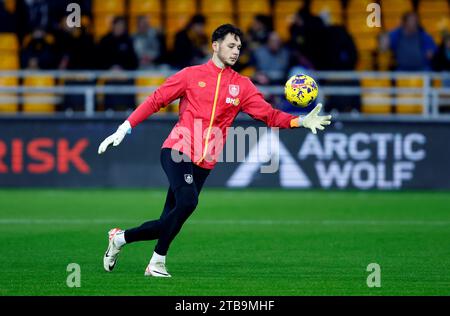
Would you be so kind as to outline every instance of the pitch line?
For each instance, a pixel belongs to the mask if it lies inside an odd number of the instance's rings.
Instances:
[[[333,226],[354,225],[377,226],[450,226],[450,220],[391,220],[393,221],[385,220],[268,220],[264,219],[244,220],[227,219],[217,220],[194,220],[187,220],[187,224],[200,225],[284,225],[288,226],[295,225],[314,225]],[[0,218],[0,225],[47,225],[51,224],[66,225],[78,225],[101,224],[122,224],[126,223],[139,225],[144,220],[115,219],[94,219],[90,220],[86,219],[35,219],[13,218]]]

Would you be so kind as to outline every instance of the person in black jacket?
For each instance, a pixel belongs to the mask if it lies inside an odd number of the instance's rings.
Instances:
[[[182,30],[176,34],[173,52],[173,64],[175,67],[180,69],[185,67],[204,63],[208,59],[209,55],[208,47],[209,39],[205,31],[206,19],[203,15],[198,14],[192,17],[185,29]]]
[[[100,69],[123,70],[136,70],[138,67],[138,59],[134,49],[133,42],[128,33],[126,21],[124,17],[117,17],[113,20],[111,32],[102,38],[98,46],[98,64]]]
[[[450,34],[446,34],[443,38],[442,43],[439,47],[435,54],[433,58],[433,69],[437,71],[450,71]]]

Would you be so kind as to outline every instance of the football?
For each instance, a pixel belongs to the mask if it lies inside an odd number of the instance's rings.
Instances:
[[[285,85],[285,97],[289,102],[295,106],[302,107],[306,107],[312,103],[317,97],[318,93],[318,86],[314,79],[307,75],[303,74],[298,74],[300,75],[295,75],[289,78]]]

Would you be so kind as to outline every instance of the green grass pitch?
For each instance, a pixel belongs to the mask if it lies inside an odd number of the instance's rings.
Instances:
[[[450,194],[445,192],[361,192],[270,190],[227,190],[206,188],[201,194],[199,206],[172,244],[167,260],[168,269],[173,278],[165,279],[144,277],[144,270],[153,251],[155,241],[137,243],[124,247],[113,273],[103,271],[102,257],[107,245],[107,231],[113,227],[129,228],[158,217],[165,198],[165,190],[0,190],[0,232],[1,236],[0,295],[235,295],[288,295],[450,295]],[[68,263],[78,263],[81,269],[81,288],[69,288],[65,282],[69,274],[66,270]],[[381,268],[381,288],[369,288],[366,283],[369,274],[366,270],[369,263],[378,263]]]

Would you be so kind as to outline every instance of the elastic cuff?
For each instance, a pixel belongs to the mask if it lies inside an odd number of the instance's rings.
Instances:
[[[300,127],[299,118],[297,117],[298,118],[291,119],[290,123],[290,127],[293,128]]]

